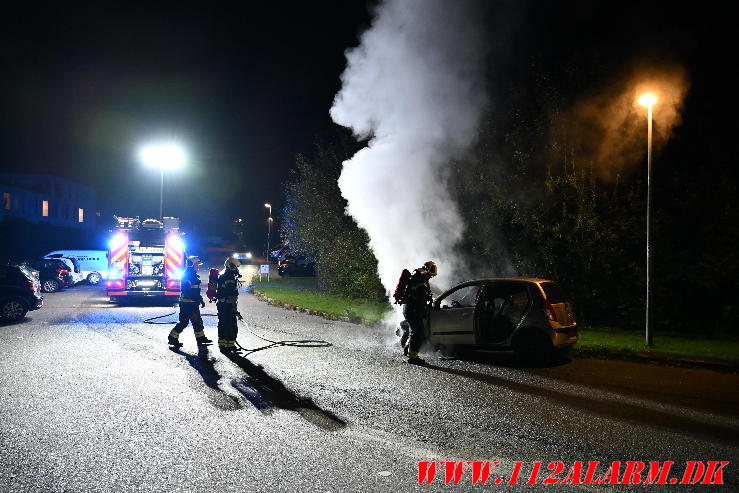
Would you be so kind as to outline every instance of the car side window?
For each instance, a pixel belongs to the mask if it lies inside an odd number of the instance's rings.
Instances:
[[[476,304],[478,295],[481,289],[481,285],[477,284],[475,285],[465,286],[454,291],[441,300],[440,305],[443,308],[463,308],[474,307]]]
[[[482,305],[484,309],[492,315],[506,318],[512,321],[521,318],[529,302],[529,297],[528,292],[525,287],[512,285],[492,286],[487,288]]]
[[[512,322],[516,322],[521,319],[529,301],[528,292],[524,289],[519,289],[509,294],[506,300],[506,306],[503,307],[502,314]]]

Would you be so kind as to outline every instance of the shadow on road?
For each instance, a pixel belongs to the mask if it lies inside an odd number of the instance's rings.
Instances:
[[[256,365],[243,356],[237,355],[229,355],[228,358],[245,372],[248,378],[248,385],[244,388],[234,385],[247,399],[258,398],[269,406],[296,412],[301,415],[304,419],[318,427],[328,431],[335,431],[346,426],[345,422],[334,414],[319,407],[311,399],[299,397],[290,390],[279,380],[266,373],[261,366]]]
[[[464,377],[488,384],[559,403],[575,409],[584,410],[609,417],[657,427],[668,428],[679,433],[688,433],[701,435],[712,439],[734,443],[739,442],[739,430],[735,428],[711,423],[698,422],[693,419],[636,405],[621,401],[615,401],[611,399],[599,399],[583,395],[575,395],[563,393],[556,390],[527,384],[491,375],[474,372],[467,370],[445,367],[428,364],[427,368],[450,374]]]
[[[523,369],[530,368],[551,368],[566,365],[573,361],[569,358],[558,354],[548,361],[541,360],[529,361],[522,360],[517,354],[512,351],[494,351],[466,350],[459,349],[442,355],[441,360],[457,360],[497,366]]]
[[[216,392],[209,396],[212,404],[219,409],[228,410],[235,410],[243,408],[237,397],[227,394],[218,384],[221,378],[220,374],[215,368],[216,359],[211,357],[207,346],[198,345],[198,354],[188,353],[172,347],[168,348],[173,352],[184,357],[189,364],[198,372],[207,386]]]

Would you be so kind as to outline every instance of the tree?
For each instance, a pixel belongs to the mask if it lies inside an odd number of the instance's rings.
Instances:
[[[351,157],[363,145],[344,133],[335,142],[317,144],[313,156],[297,155],[296,166],[292,179],[285,185],[287,199],[283,214],[281,235],[284,239],[289,241],[291,252],[315,257],[317,274],[322,284],[332,292],[348,296],[372,299],[385,299],[385,292],[377,274],[377,261],[368,246],[368,235],[345,213],[346,203],[339,190],[338,182],[343,162]]]

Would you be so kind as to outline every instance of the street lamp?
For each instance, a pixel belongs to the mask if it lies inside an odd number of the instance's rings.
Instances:
[[[148,145],[141,148],[139,152],[139,158],[147,167],[158,167],[160,170],[160,203],[159,214],[160,220],[163,220],[163,178],[165,169],[171,170],[181,168],[187,160],[185,152],[178,144],[169,143],[163,144]]]
[[[264,207],[269,209],[268,216],[268,228],[267,243],[266,260],[269,265],[270,261],[270,257],[269,259],[270,254],[270,252],[271,225],[272,221],[271,212],[272,208],[271,204],[265,202]]]
[[[653,315],[651,277],[652,266],[651,259],[651,244],[650,233],[651,211],[651,187],[652,165],[652,114],[653,106],[657,101],[656,97],[652,94],[644,94],[638,100],[639,104],[647,107],[648,130],[647,145],[647,201],[646,224],[646,241],[647,245],[646,258],[646,321],[645,319],[646,345],[650,348],[653,344],[652,323]]]

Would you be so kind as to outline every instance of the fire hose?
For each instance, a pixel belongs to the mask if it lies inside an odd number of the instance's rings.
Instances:
[[[243,327],[254,336],[261,340],[270,343],[263,346],[251,349],[247,348],[236,342],[237,347],[249,354],[275,347],[294,347],[311,348],[330,347],[334,345],[328,341],[307,339],[305,340],[289,340],[275,341],[267,338],[255,332],[244,320],[240,313],[237,312],[237,318]],[[149,324],[162,324],[171,325],[173,322],[164,322],[156,320],[174,315],[178,312],[172,312],[170,313],[146,319],[142,322]],[[207,313],[200,316],[217,316],[217,314]],[[266,327],[257,326],[265,330],[270,330]]]

